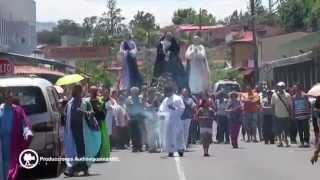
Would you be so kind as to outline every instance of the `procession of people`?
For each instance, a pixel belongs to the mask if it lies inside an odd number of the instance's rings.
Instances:
[[[275,144],[279,147],[289,147],[297,142],[297,135],[299,135],[300,148],[306,148],[311,146],[310,121],[313,120],[314,137],[317,148],[312,159],[312,163],[316,162],[320,151],[319,136],[319,125],[317,121],[320,117],[320,101],[319,97],[311,104],[301,84],[296,84],[290,93],[284,82],[280,82],[273,88],[264,83],[257,87],[248,87],[245,92],[227,92],[222,90],[213,94],[210,90],[210,69],[208,65],[205,48],[201,43],[200,37],[196,36],[186,52],[187,63],[186,68],[179,57],[179,45],[172,33],[167,33],[160,40],[155,61],[153,82],[149,84],[144,83],[138,68],[136,55],[138,50],[132,37],[128,36],[121,44],[120,50],[123,66],[118,85],[114,88],[100,87],[93,83],[88,92],[84,92],[84,88],[80,85],[73,85],[72,93],[64,108],[64,153],[67,158],[89,158],[99,157],[108,158],[113,149],[125,150],[130,149],[134,153],[147,151],[151,153],[162,152],[173,158],[177,152],[180,157],[184,156],[190,144],[199,142],[203,148],[203,156],[208,157],[210,144],[231,144],[231,148],[238,149],[241,145],[239,135],[241,129],[243,134],[243,141],[250,143],[257,143],[262,141],[266,144]],[[0,161],[1,165],[0,172],[1,179],[15,180],[17,172],[17,160],[20,152],[30,144],[32,136],[31,125],[22,108],[14,104],[11,90],[1,93],[4,101],[0,108]],[[65,172],[65,176],[74,176],[81,172],[89,176],[89,169],[93,162],[85,161],[68,161]],[[159,83],[160,78],[165,78],[165,86]]]

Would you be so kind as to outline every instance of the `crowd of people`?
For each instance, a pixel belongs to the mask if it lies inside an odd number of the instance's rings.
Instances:
[[[313,164],[317,161],[320,150],[319,136],[320,102],[320,97],[314,98],[309,97],[303,90],[303,86],[298,84],[291,88],[286,87],[286,83],[280,82],[274,88],[268,87],[266,82],[254,88],[248,87],[242,92],[222,90],[214,93],[208,91],[210,72],[204,47],[200,43],[200,38],[196,36],[186,52],[187,66],[186,69],[179,58],[179,46],[172,34],[168,33],[161,38],[157,51],[157,56],[154,68],[154,78],[149,85],[144,85],[142,77],[137,66],[136,58],[137,48],[135,43],[130,36],[121,43],[120,51],[123,63],[122,73],[116,89],[108,89],[97,86],[86,88],[80,85],[73,85],[72,93],[64,95],[67,97],[60,107],[64,129],[64,157],[71,159],[66,162],[65,176],[73,176],[81,172],[87,175],[92,162],[87,160],[79,161],[71,160],[75,158],[109,158],[112,149],[124,150],[129,148],[134,153],[147,151],[151,153],[166,152],[169,157],[173,157],[176,151],[181,158],[191,144],[201,143],[203,147],[203,156],[208,157],[210,144],[230,144],[233,149],[239,148],[239,135],[242,135],[242,140],[248,143],[257,143],[263,140],[265,144],[275,144],[279,147],[288,147],[299,142],[301,148],[310,147],[310,119],[312,122],[317,148],[311,160]],[[5,100],[4,104],[0,106],[0,128],[7,131],[1,131],[0,157],[4,157],[0,163],[0,177],[8,177],[12,180],[16,179],[18,153],[32,141],[31,125],[22,108],[16,105],[10,91],[1,94]],[[9,154],[8,146],[16,143],[25,145],[15,152]],[[23,132],[14,127],[24,127]]]
[[[107,130],[103,130],[107,135],[102,142],[108,140],[105,144],[110,143],[111,149],[131,149],[133,153],[147,151],[151,153],[162,152],[167,152],[169,157],[173,156],[176,151],[181,157],[190,144],[200,142],[203,146],[204,156],[209,156],[209,150],[210,144],[231,144],[234,149],[239,148],[239,135],[242,134],[242,141],[257,143],[262,141],[266,144],[275,144],[279,147],[287,147],[298,142],[301,148],[310,147],[310,121],[312,121],[316,145],[319,141],[318,113],[320,109],[320,97],[310,101],[309,96],[303,92],[303,87],[298,84],[288,91],[284,83],[280,82],[273,91],[264,84],[259,88],[248,88],[243,92],[234,92],[227,93],[222,91],[215,94],[204,92],[197,94],[191,94],[187,88],[179,90],[172,85],[164,87],[163,91],[157,88],[144,86],[140,89],[133,86],[129,91],[105,90],[92,86],[89,91],[93,108],[100,125],[104,122]],[[100,99],[101,105],[96,105],[95,99]],[[108,145],[108,152],[109,156],[110,147]]]
[[[235,149],[239,148],[239,135],[242,135],[242,140],[248,143],[257,143],[263,140],[265,144],[275,144],[279,147],[288,147],[299,142],[299,147],[303,148],[310,147],[310,125],[312,120],[315,144],[319,144],[319,128],[318,123],[320,108],[320,97],[312,99],[304,92],[302,85],[297,84],[292,88],[286,88],[285,83],[279,82],[275,89],[268,88],[266,84],[256,88],[248,88],[242,92],[233,91],[228,93],[223,90],[217,93],[203,92],[199,94],[192,94],[188,88],[179,89],[172,80],[168,79],[167,84],[164,88],[141,86],[143,88],[133,87],[126,91],[104,89],[92,85],[86,93],[81,85],[74,85],[71,95],[61,108],[63,115],[65,154],[66,158],[97,157],[108,158],[112,149],[126,150],[130,149],[134,153],[147,151],[151,153],[167,152],[169,157],[173,157],[176,151],[181,158],[191,144],[200,143],[203,147],[203,153],[205,157],[210,156],[209,149],[211,144],[230,144]],[[11,113],[17,113],[18,118],[17,123],[30,124],[22,109],[15,105],[9,91],[4,96],[6,100],[5,104],[0,106],[0,119],[17,117]],[[80,172],[87,174],[91,163],[86,161],[69,161],[65,172],[66,176],[73,176]],[[21,136],[19,141],[29,143],[33,133],[26,130]],[[319,145],[311,161],[316,163],[319,153]],[[8,167],[8,160],[4,167]],[[1,124],[2,128],[8,125]]]

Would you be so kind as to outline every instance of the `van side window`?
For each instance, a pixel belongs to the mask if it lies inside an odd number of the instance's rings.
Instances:
[[[27,115],[31,115],[45,113],[47,112],[47,105],[41,89],[38,87],[30,86],[26,86],[24,87],[11,87],[14,99],[14,103],[19,105],[23,107],[26,112]]]
[[[51,106],[53,111],[58,112],[58,109],[57,104],[58,100],[55,94],[55,91],[53,87],[48,87],[47,90],[50,103]]]

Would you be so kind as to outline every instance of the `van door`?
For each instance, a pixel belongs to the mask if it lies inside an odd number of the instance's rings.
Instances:
[[[54,145],[55,147],[53,148],[55,152],[54,153],[55,157],[60,157],[61,155],[62,138],[61,131],[61,115],[58,108],[58,95],[54,87],[48,87],[47,90],[48,95],[52,112],[50,112],[51,121],[53,124],[54,125],[53,132],[52,131]]]

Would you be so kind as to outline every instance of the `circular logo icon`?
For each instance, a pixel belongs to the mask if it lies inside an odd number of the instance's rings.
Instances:
[[[36,167],[38,165],[39,161],[39,156],[37,152],[31,149],[27,149],[23,151],[22,151],[19,156],[19,162],[22,167],[26,169],[32,169]]]

